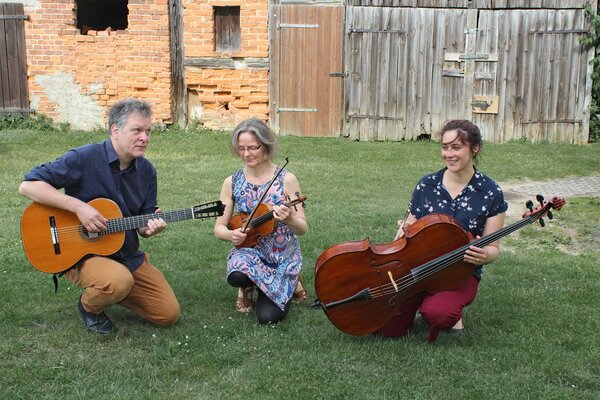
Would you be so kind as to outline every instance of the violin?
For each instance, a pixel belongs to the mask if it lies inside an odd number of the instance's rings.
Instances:
[[[255,247],[259,237],[269,235],[275,232],[279,222],[273,218],[273,208],[271,204],[259,203],[255,209],[250,221],[248,222],[249,214],[245,213],[241,213],[233,215],[228,225],[229,229],[234,230],[246,226],[247,237],[243,242],[235,246],[236,248],[251,247]],[[284,204],[285,206],[290,207],[303,203],[308,199],[302,195],[297,198]]]
[[[552,220],[551,209],[559,210],[566,200],[555,196],[547,203],[538,195],[541,206],[534,210],[532,201],[526,203],[530,211],[525,213],[520,221],[477,239],[463,229],[455,219],[445,214],[433,213],[421,218],[405,229],[405,236],[387,244],[373,244],[367,239],[336,244],[325,250],[319,257],[315,266],[315,288],[318,299],[316,304],[320,305],[333,325],[344,332],[353,335],[365,335],[376,332],[400,312],[401,305],[418,295],[456,289],[466,282],[478,266],[464,261],[465,252],[471,245],[483,247],[535,221],[544,226],[542,217],[547,214]]]

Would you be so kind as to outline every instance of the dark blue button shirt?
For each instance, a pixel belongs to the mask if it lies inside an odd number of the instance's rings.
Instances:
[[[29,181],[41,180],[48,183],[58,189],[64,188],[65,194],[75,197],[85,202],[98,198],[109,198],[117,203],[124,217],[153,213],[156,209],[157,201],[157,182],[156,171],[152,164],[145,158],[138,158],[126,169],[121,172],[118,157],[109,138],[104,143],[89,144],[69,151],[54,161],[46,163],[34,168],[24,176],[24,180]],[[110,257],[124,264],[133,272],[140,266],[144,259],[144,254],[139,249],[139,239],[136,230],[127,230],[125,234],[125,242],[119,251]]]
[[[442,183],[443,175],[446,168],[437,172],[423,177],[418,183],[413,193],[409,208],[413,216],[419,219],[431,213],[442,213],[454,217],[462,226],[466,230],[475,236],[482,235],[487,219],[506,211],[508,206],[504,199],[502,190],[497,183],[477,170],[465,188],[453,199]],[[481,280],[481,266],[475,272],[476,277]]]

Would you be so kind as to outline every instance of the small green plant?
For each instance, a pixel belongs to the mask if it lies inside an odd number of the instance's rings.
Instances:
[[[19,127],[23,122],[24,121],[24,117],[20,114],[4,114],[0,115],[0,130],[7,129],[15,129]]]
[[[66,123],[55,124],[53,120],[45,115],[41,114],[35,114],[25,118],[22,114],[6,114],[0,116],[0,130],[9,129],[32,130],[47,132],[64,131],[70,131],[70,125]]]

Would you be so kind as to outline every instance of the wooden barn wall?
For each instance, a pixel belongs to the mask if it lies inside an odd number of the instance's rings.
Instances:
[[[463,80],[445,78],[442,74],[444,52],[460,53],[464,49],[467,9],[428,9],[349,7],[347,11],[345,60],[348,76],[345,82],[346,113],[344,135],[358,140],[392,140],[415,139],[421,135],[429,135],[450,115],[461,115],[463,92]]]
[[[584,112],[590,97],[585,88],[591,82],[588,73],[588,64],[591,54],[579,44],[579,38],[587,30],[584,10],[538,10],[534,12],[523,10],[500,11],[484,10],[479,13],[477,49],[476,54],[497,54],[497,62],[475,62],[474,95],[497,95],[500,106],[497,114],[475,113],[472,120],[485,128],[487,141],[501,142],[525,137],[533,141],[545,140],[556,143],[581,143],[587,141],[587,118]]]
[[[345,41],[345,115],[342,135],[356,140],[392,140],[415,139],[422,135],[434,137],[445,120],[456,118],[468,118],[480,125],[486,140],[497,142],[523,138],[535,141],[544,140],[563,143],[582,143],[588,140],[589,120],[584,112],[591,98],[591,67],[588,62],[593,56],[593,49],[582,49],[578,40],[588,29],[583,9],[494,10],[390,7],[347,7]]]
[[[393,7],[408,7],[431,8],[467,8],[490,9],[533,9],[537,8],[556,9],[565,9],[584,8],[591,0],[348,0],[344,3],[349,6]]]

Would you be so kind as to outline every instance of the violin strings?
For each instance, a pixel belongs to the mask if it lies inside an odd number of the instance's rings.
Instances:
[[[255,228],[259,226],[273,218],[273,210],[270,211],[258,217],[251,221],[251,224],[253,228]],[[296,204],[298,199],[293,200],[284,204],[288,207],[292,206]]]

